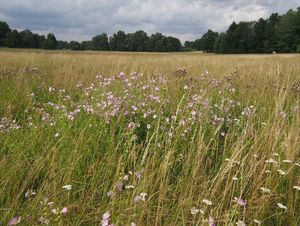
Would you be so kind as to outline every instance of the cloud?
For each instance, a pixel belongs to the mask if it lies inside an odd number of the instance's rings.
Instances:
[[[210,28],[217,31],[224,31],[232,21],[238,22],[244,20],[256,20],[261,17],[267,17],[274,12],[284,13],[289,9],[299,6],[298,0],[196,0],[114,0],[53,0],[49,1],[43,0],[0,0],[0,20],[6,21],[12,28],[23,29],[30,29],[36,32],[43,33],[54,32],[58,39],[71,40],[84,40],[91,39],[92,36],[105,32],[110,35],[118,30],[123,30],[127,32],[132,32],[142,29],[149,33],[160,32],[167,35],[172,35],[184,40],[197,38]]]

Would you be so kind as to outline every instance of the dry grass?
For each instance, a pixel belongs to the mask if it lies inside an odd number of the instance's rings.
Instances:
[[[209,218],[214,219],[215,225],[255,225],[254,219],[259,220],[262,225],[300,225],[300,219],[300,154],[300,95],[295,87],[300,81],[300,55],[209,55],[197,53],[143,53],[26,51],[0,50],[0,217],[5,225],[13,217],[22,216],[21,225],[33,225],[41,222],[53,225],[98,225],[106,211],[110,213],[109,221],[117,225],[131,225],[132,221],[139,225],[209,225]],[[67,191],[61,187],[67,184],[72,185],[72,189]],[[69,212],[54,214],[54,209],[59,213],[65,206]],[[27,191],[37,193],[25,197]],[[106,197],[110,190],[114,197]],[[190,213],[193,206],[195,212],[200,211],[196,214]],[[280,208],[278,203],[282,204],[288,209]],[[124,191],[119,191],[121,183]],[[124,188],[132,184],[134,188]],[[143,192],[148,193],[144,200]]]

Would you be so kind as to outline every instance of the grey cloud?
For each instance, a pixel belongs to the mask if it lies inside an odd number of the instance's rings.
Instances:
[[[149,33],[160,32],[178,37],[182,40],[189,39],[194,39],[198,37],[210,28],[219,31],[225,30],[232,21],[255,20],[261,17],[267,17],[273,12],[285,13],[289,8],[295,8],[300,5],[298,0],[199,0],[98,0],[53,0],[49,1],[43,0],[0,0],[0,20],[5,20],[11,27],[21,29],[30,29],[34,31],[43,33],[54,32],[58,39],[75,40],[80,40],[88,39],[97,34],[104,32],[111,34],[118,30],[123,30],[127,32],[131,32],[142,29]]]

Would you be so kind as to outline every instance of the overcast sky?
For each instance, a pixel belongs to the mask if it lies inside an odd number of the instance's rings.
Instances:
[[[110,35],[119,30],[123,30],[126,32],[133,32],[141,29],[145,31],[149,34],[157,32],[177,37],[183,40],[193,40],[199,37],[210,28],[216,31],[224,31],[232,21],[238,22],[242,20],[255,20],[261,17],[267,18],[272,12],[284,13],[289,9],[293,8],[296,9],[300,4],[300,0],[200,0],[196,1],[192,0],[0,0],[0,20],[5,21],[9,24],[11,28],[24,29],[28,29],[41,34],[52,32],[56,35],[57,39],[82,41],[83,40],[90,40],[92,36],[105,32]]]

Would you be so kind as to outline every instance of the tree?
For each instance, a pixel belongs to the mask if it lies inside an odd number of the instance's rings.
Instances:
[[[201,46],[200,50],[202,50],[208,52],[212,52],[214,48],[214,45],[216,38],[217,40],[218,34],[217,32],[213,32],[213,31],[209,29],[202,37],[201,40]]]
[[[81,47],[80,46],[81,50],[92,50],[92,42],[90,41],[82,41],[80,45]]]
[[[147,33],[141,30],[138,31],[132,34],[128,34],[127,37],[128,50],[131,51],[141,51],[139,52],[145,51],[147,50],[148,42],[149,37],[148,39]]]
[[[118,31],[116,34],[115,32],[111,38],[110,36],[110,49],[114,51],[126,51],[127,49],[126,39],[127,37],[125,32],[123,31]]]
[[[11,31],[7,23],[5,22],[0,21],[0,46],[6,45],[5,44],[5,38],[7,34]]]
[[[80,46],[81,47],[79,42],[75,41],[71,41],[69,44],[69,48],[72,50],[80,50]]]
[[[226,46],[226,33],[223,33],[219,34],[215,41],[214,46],[214,52],[217,53],[226,53],[225,44]]]
[[[53,33],[49,33],[47,36],[47,40],[46,38],[44,45],[44,48],[47,49],[53,50],[56,49],[57,43],[57,41],[55,35]]]
[[[164,47],[163,38],[165,38],[165,36],[164,36],[160,33],[156,33],[151,35],[148,41],[148,51],[153,52],[160,52],[165,51]]]
[[[94,50],[98,50],[105,51],[109,50],[109,46],[108,37],[106,33],[102,33],[104,34],[98,35],[92,38],[92,49]]]
[[[260,53],[265,52],[264,45],[264,41],[267,39],[265,31],[266,30],[266,26],[267,22],[262,18],[260,18],[259,21],[256,22],[253,27],[253,37],[252,48],[253,52]]]
[[[66,41],[59,40],[58,42],[57,40],[57,44],[56,49],[69,49],[69,43]]]
[[[13,30],[10,32],[6,33],[5,39],[5,43],[4,45],[11,48],[17,48],[21,47],[21,38],[19,32],[17,30]]]
[[[21,44],[20,48],[34,48],[35,46],[33,33],[29,30],[24,30],[20,32]]]
[[[181,50],[182,46],[180,40],[176,38],[170,36],[165,38],[163,39],[165,39],[165,43],[166,47],[165,48],[167,52],[177,52]]]

